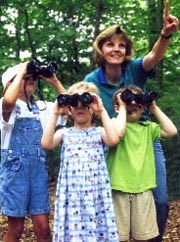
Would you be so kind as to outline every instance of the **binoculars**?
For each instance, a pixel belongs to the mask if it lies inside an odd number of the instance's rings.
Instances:
[[[129,90],[128,89],[124,91],[123,91],[121,95],[121,99],[128,105],[130,105],[132,101],[134,101],[138,104],[140,104],[144,106],[149,106],[152,102],[153,101],[157,99],[158,97],[157,93],[153,91],[146,92],[145,94],[135,94]]]
[[[80,95],[76,93],[72,95],[66,94],[62,94],[58,95],[57,100],[59,106],[68,105],[73,107],[77,107],[78,106],[78,102],[81,102],[82,106],[85,107],[86,107],[93,102],[93,97],[90,93],[86,92],[84,92],[84,93]]]
[[[40,75],[44,76],[45,77],[50,77],[54,74],[57,73],[58,69],[56,64],[54,62],[50,62],[47,66],[48,67],[44,67],[40,64],[42,63],[37,59],[34,59],[28,63],[27,68],[27,74],[31,74],[36,78]]]

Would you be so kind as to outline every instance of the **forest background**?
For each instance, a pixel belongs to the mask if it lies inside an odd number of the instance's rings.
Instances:
[[[0,76],[9,67],[24,61],[31,60],[35,57],[40,59],[45,65],[52,61],[56,63],[58,67],[58,71],[57,75],[65,87],[67,87],[76,82],[83,79],[85,75],[93,70],[96,66],[93,60],[92,43],[99,32],[109,26],[118,23],[132,38],[134,42],[135,53],[135,57],[140,57],[146,54],[151,48],[157,39],[163,26],[163,12],[165,4],[165,0],[52,0],[0,0],[0,27],[1,31],[0,40]],[[154,74],[148,82],[147,89],[155,91],[160,95],[158,103],[174,122],[180,131],[180,33],[180,29],[172,38],[167,52],[164,58],[155,68]],[[180,159],[179,134],[177,136],[167,141],[162,141],[163,148],[165,153],[167,170],[169,199],[172,200],[180,199]],[[52,180],[56,177],[59,167],[59,149],[54,149],[56,150],[47,152],[48,157],[49,173]],[[57,93],[41,81],[44,99],[51,101],[55,100]],[[169,0],[170,10],[170,14],[177,16],[179,18],[180,1],[174,0]],[[2,86],[0,82],[0,92],[2,93]]]

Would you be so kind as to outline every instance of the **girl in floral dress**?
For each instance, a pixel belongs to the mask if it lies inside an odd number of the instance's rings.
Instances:
[[[110,183],[104,154],[103,145],[113,146],[117,144],[119,138],[116,133],[113,127],[112,122],[107,113],[97,92],[95,85],[91,83],[80,82],[73,85],[69,90],[70,95],[76,94],[79,98],[77,104],[72,103],[65,105],[61,105],[56,101],[53,115],[47,125],[42,138],[42,146],[46,149],[51,149],[61,144],[61,161],[56,194],[55,208],[54,229],[53,241],[64,242],[118,242],[119,238],[116,226],[112,200]],[[60,129],[55,132],[55,127],[58,116],[64,113],[69,113],[74,123],[73,127]],[[125,125],[125,109],[123,105],[118,115],[121,119],[121,132],[123,136]],[[82,95],[88,92],[92,98],[91,104],[85,105],[81,99]],[[94,113],[100,117],[104,127],[95,127],[94,122]]]

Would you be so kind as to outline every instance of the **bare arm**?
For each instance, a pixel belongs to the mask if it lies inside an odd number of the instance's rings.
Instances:
[[[6,91],[4,95],[2,103],[3,117],[5,121],[8,121],[9,119],[16,102],[19,97],[21,84],[23,80],[23,78],[26,73],[27,62],[25,63],[19,64],[19,71],[13,81],[9,86]]]
[[[55,133],[55,129],[57,120],[58,119],[58,115],[57,115],[53,113],[53,114],[50,119],[48,123],[47,124],[42,136],[41,143],[42,147],[46,149],[52,149],[59,145],[61,141],[61,133],[58,129],[57,133]]]
[[[164,12],[164,25],[160,36],[154,45],[152,49],[144,58],[142,63],[145,70],[148,71],[150,70],[163,58],[168,47],[170,42],[170,38],[172,34],[178,30],[178,26],[179,22],[177,18],[175,16],[169,15],[169,14],[168,10],[169,6],[168,0],[166,0],[166,2]]]
[[[120,97],[120,94],[117,98],[119,105],[115,105],[115,110],[118,114],[116,118],[111,119],[112,124],[118,138],[118,142],[117,143],[119,142],[124,135],[125,134],[126,124],[126,106],[125,104]]]
[[[94,100],[92,105],[93,111],[99,115],[100,115],[103,127],[101,129],[101,135],[102,139],[105,143],[106,145],[110,146],[114,146],[119,142],[119,138],[115,129],[113,123],[108,114],[106,110],[103,105],[101,98],[94,94],[92,94],[94,98]]]
[[[161,137],[164,138],[169,138],[177,134],[177,129],[173,122],[170,119],[161,109],[157,106],[155,101],[154,100],[150,107],[150,110],[156,118],[160,124],[161,128]]]
[[[54,111],[47,124],[44,131],[42,136],[41,143],[42,147],[46,149],[52,149],[59,145],[61,143],[62,139],[62,130],[60,129],[56,131],[55,130],[57,120],[59,116],[67,112],[67,110],[66,112],[67,107],[59,107],[57,102],[56,100],[54,107]]]
[[[119,137],[120,140],[124,135],[126,126],[127,119],[126,112],[126,105],[122,100],[120,94],[117,96],[117,100],[119,104],[120,105],[115,105],[114,107],[116,112],[118,113],[116,118],[112,119],[114,126],[115,129]]]
[[[55,90],[56,90],[58,94],[66,93],[67,92],[66,90],[55,74],[53,74],[53,76],[48,78],[43,76],[40,76],[43,80],[51,84]]]
[[[101,129],[101,133],[102,139],[106,145],[111,146],[115,146],[119,142],[119,138],[117,134],[113,125],[113,123],[108,114],[106,110],[104,109],[105,110],[101,112],[101,118],[103,126]]]

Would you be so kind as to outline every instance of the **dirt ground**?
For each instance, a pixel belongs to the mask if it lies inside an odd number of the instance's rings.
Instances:
[[[164,236],[164,242],[180,242],[180,200],[176,201],[174,201],[170,203],[170,209],[169,216],[166,229],[166,232]],[[33,232],[32,225],[30,218],[27,218],[25,224],[25,230],[22,236],[21,242],[36,242],[36,240]],[[51,231],[53,228],[53,223],[54,203],[54,199],[56,183],[52,182],[50,185],[51,202],[52,206],[52,211],[50,215],[50,219]],[[0,242],[2,242],[7,228],[7,219],[1,216],[0,217]]]

